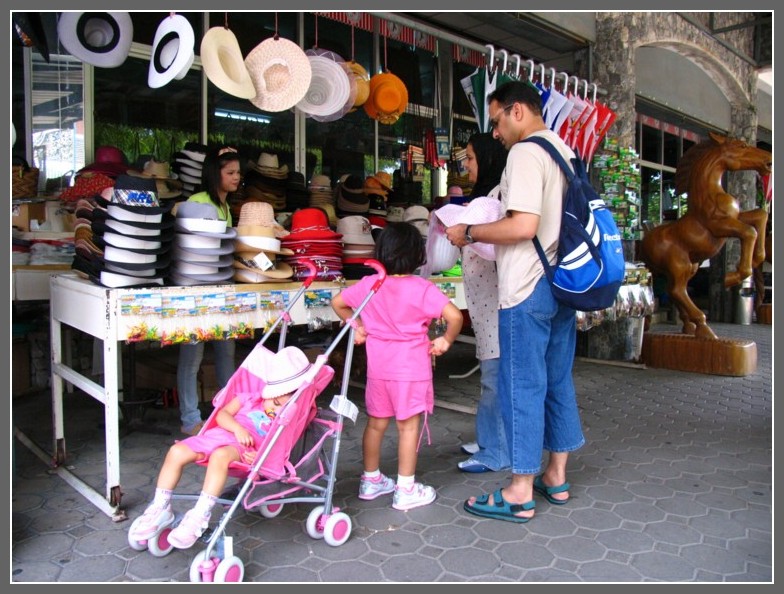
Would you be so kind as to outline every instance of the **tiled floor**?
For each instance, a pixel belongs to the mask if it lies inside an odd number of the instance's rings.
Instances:
[[[473,438],[473,409],[478,395],[478,375],[449,379],[473,368],[472,347],[459,344],[438,364],[436,387],[439,406],[430,420],[432,444],[421,447],[417,478],[435,486],[439,495],[432,505],[404,512],[391,509],[391,495],[367,502],[357,499],[363,420],[361,390],[352,387],[350,397],[361,406],[357,424],[347,423],[341,442],[334,501],[351,519],[353,527],[349,540],[337,548],[309,537],[304,526],[312,505],[292,504],[273,520],[238,508],[226,530],[244,567],[244,581],[275,582],[772,582],[772,326],[711,325],[720,336],[755,340],[758,351],[757,372],[739,378],[576,361],[574,373],[588,443],[570,458],[571,502],[558,508],[537,497],[536,519],[524,525],[475,518],[462,510],[464,499],[505,485],[505,473],[465,474],[456,470],[460,444]],[[179,426],[174,410],[152,409],[144,419],[170,430],[171,436],[133,431],[121,437],[122,504],[131,520],[114,523],[18,441],[14,440],[11,519],[12,535],[11,581],[15,582],[188,582],[194,557],[205,544],[159,558],[128,546],[127,527],[143,510],[152,492],[160,463]],[[82,394],[66,398],[68,462],[83,481],[103,490],[103,432],[101,408]],[[47,391],[12,399],[13,423],[46,452],[51,448],[50,399]],[[180,492],[198,492],[203,476],[202,468],[186,470]],[[386,440],[383,470],[394,475],[396,454],[394,433]],[[657,323],[652,331],[677,331],[676,327]]]

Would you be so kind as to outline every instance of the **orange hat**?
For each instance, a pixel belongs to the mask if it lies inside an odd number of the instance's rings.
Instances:
[[[362,105],[369,116],[383,124],[393,125],[405,111],[408,103],[408,92],[402,80],[392,73],[386,72],[374,75],[370,80],[368,100]]]

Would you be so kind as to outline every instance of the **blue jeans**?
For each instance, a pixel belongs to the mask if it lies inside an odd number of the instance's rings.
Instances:
[[[181,421],[182,427],[191,428],[202,420],[200,411],[198,407],[199,401],[197,390],[197,375],[203,359],[204,349],[204,342],[184,343],[180,345],[179,358],[177,372],[177,386]],[[213,348],[216,377],[219,387],[225,386],[237,368],[234,359],[236,344],[234,340],[217,340],[211,342]]]
[[[510,468],[510,462],[503,419],[497,397],[498,391],[498,374],[500,359],[496,357],[480,361],[480,398],[477,410],[475,423],[477,440],[480,450],[471,456],[475,460],[496,471]]]
[[[585,444],[572,376],[572,371],[576,342],[576,319],[574,310],[560,305],[553,297],[547,278],[543,276],[528,299],[511,308],[499,310],[499,332],[501,359],[499,371],[499,403],[502,411],[514,474],[539,474],[544,451],[561,453],[575,450]]]

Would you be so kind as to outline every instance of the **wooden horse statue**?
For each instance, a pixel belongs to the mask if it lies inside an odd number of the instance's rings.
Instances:
[[[660,225],[645,234],[641,244],[641,258],[652,272],[664,275],[667,280],[667,291],[678,310],[683,325],[682,332],[700,338],[717,339],[716,335],[706,323],[706,317],[687,295],[687,283],[696,273],[701,262],[714,256],[720,251],[728,238],[739,238],[741,243],[740,259],[736,270],[726,273],[724,284],[727,288],[737,285],[751,274],[765,260],[765,237],[768,212],[762,208],[740,212],[738,200],[722,189],[721,182],[724,171],[756,170],[761,176],[771,172],[772,156],[770,152],[750,146],[741,140],[710,133],[710,139],[693,146],[685,152],[678,164],[675,176],[675,189],[678,194],[688,192],[686,214],[677,221]]]

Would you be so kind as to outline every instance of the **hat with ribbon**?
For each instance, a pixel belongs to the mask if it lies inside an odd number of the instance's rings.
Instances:
[[[371,232],[371,225],[369,220],[363,216],[355,215],[342,217],[338,222],[336,228],[337,232],[343,235],[342,239],[345,247],[346,244],[361,246],[375,245]]]
[[[214,204],[188,201],[177,204],[175,228],[178,232],[193,234],[222,239],[234,239],[237,235],[237,230],[233,227],[227,227],[227,220],[220,220],[218,211]]]
[[[270,278],[283,279],[290,278],[293,274],[293,270],[289,264],[285,262],[276,260],[276,252],[262,250],[255,250],[251,251],[235,251],[233,255],[233,267],[236,269],[242,269],[249,270],[263,274]]]
[[[324,209],[316,207],[309,207],[295,211],[292,215],[291,230],[290,234],[283,239],[283,245],[285,246],[290,242],[306,239],[314,239],[337,240],[341,239],[342,235],[332,230],[329,225],[329,215]]]
[[[249,169],[257,172],[267,177],[278,179],[287,179],[288,175],[288,165],[279,166],[278,154],[262,152],[255,163],[252,161],[247,162]]]
[[[302,386],[311,378],[309,372],[312,368],[312,365],[303,351],[295,346],[289,346],[281,349],[272,356],[265,379],[266,382],[262,391],[262,398],[270,399],[297,391]]]
[[[217,26],[209,29],[202,38],[200,49],[200,57],[203,69],[209,81],[226,93],[244,99],[253,99],[256,95],[256,90],[242,56],[238,41],[234,33],[225,26]]]
[[[275,112],[285,111],[298,103],[306,95],[312,76],[312,69],[308,57],[298,44],[276,35],[259,43],[245,58],[245,64],[255,88],[256,96],[250,99],[251,103],[262,111]]]
[[[112,68],[121,66],[128,57],[133,39],[133,26],[129,12],[61,12],[57,27],[59,41],[70,54],[85,63],[97,67]]]
[[[500,203],[498,199],[490,197],[475,197],[465,205],[453,204],[447,204],[433,212],[443,223],[447,227],[459,224],[480,224],[494,222],[501,218]],[[466,248],[473,251],[486,260],[495,260],[495,248],[493,244],[478,242],[467,244]]]
[[[66,187],[59,195],[59,200],[67,202],[75,202],[81,199],[90,198],[100,194],[105,189],[114,186],[115,180],[108,176],[101,173],[93,172],[85,172],[75,177],[73,186]]]
[[[375,75],[370,79],[369,88],[369,96],[363,107],[369,116],[383,124],[393,125],[405,111],[408,103],[408,92],[402,80],[391,72],[384,72]]]
[[[333,121],[343,116],[353,104],[351,97],[351,82],[347,73],[344,60],[337,53],[317,48],[305,51],[311,65],[312,75],[308,89],[304,96],[296,105],[298,109],[307,115],[320,119],[316,121]]]
[[[194,52],[195,34],[190,22],[183,15],[171,14],[162,20],[155,33],[148,73],[148,87],[153,88],[160,88],[175,79],[180,80],[184,78],[194,61],[195,56]]]

